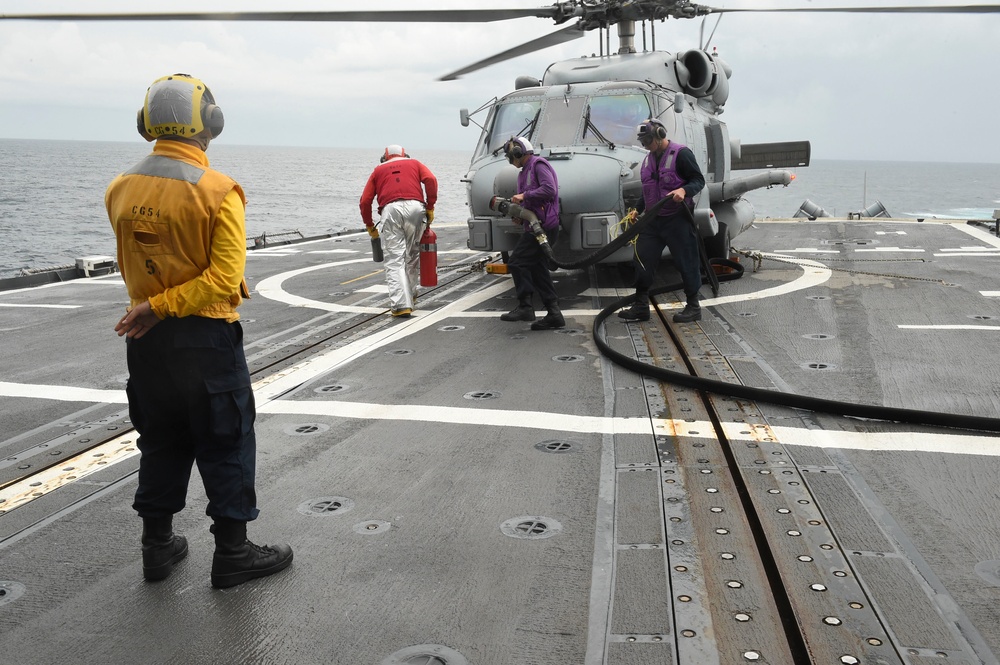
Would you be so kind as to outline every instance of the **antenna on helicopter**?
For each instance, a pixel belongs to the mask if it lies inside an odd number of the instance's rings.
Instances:
[[[705,16],[702,21],[699,31],[699,50],[706,50],[711,41],[714,36],[715,32],[721,23],[722,15],[720,14],[717,19],[714,27],[707,40],[703,39],[705,25],[709,16]]]

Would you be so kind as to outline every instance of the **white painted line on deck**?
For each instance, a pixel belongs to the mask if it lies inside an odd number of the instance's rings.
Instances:
[[[104,390],[66,386],[35,384],[23,384],[0,381],[0,396],[78,402],[117,404],[124,404],[128,402],[124,390]]]
[[[255,290],[261,296],[296,307],[309,307],[323,311],[359,313],[382,313],[387,308],[381,307],[366,307],[340,304],[325,302],[294,295],[284,290],[283,282],[293,277],[311,272],[354,263],[371,262],[371,258],[358,258],[336,262],[317,265],[286,272],[267,278],[259,282]]]
[[[876,231],[875,234],[878,235],[907,235],[907,232],[903,231]]]
[[[769,426],[781,444],[813,447],[864,450],[928,452],[973,455],[1000,456],[1000,437],[973,433],[964,434],[912,432],[908,431],[892,432],[854,432],[810,429],[781,426]],[[750,437],[740,432],[748,430],[745,423],[728,423],[724,424],[724,432],[731,441],[753,441]],[[696,429],[695,425],[710,427],[710,423],[705,421],[701,423],[685,423],[685,427]]]
[[[15,308],[39,308],[62,309],[74,309],[82,307],[78,305],[66,305],[44,304],[32,304],[10,303],[0,303],[0,307]]]
[[[1000,291],[980,291],[980,294],[985,297],[1000,297]]]
[[[926,251],[924,249],[914,248],[884,247],[880,247],[876,248],[858,248],[853,251],[858,252],[887,252],[922,253]]]
[[[653,425],[648,417],[625,418],[615,417],[572,415],[550,412],[449,407],[411,404],[397,405],[334,401],[304,401],[274,400],[257,408],[258,413],[303,415],[342,418],[441,423],[500,427],[505,428],[511,427],[581,433],[620,434],[652,434]]]
[[[124,288],[124,283],[119,273],[113,273],[108,275],[88,278],[82,278],[45,284],[0,292],[0,296],[5,296],[13,294],[31,292],[43,289],[58,288],[72,285],[91,286],[113,286]]]
[[[937,253],[933,253],[932,256],[937,257],[951,257],[974,256],[980,257],[993,256],[1000,256],[1000,252],[993,251],[989,252],[985,251],[980,251],[978,252],[957,252]]]
[[[960,324],[941,324],[939,325],[899,325],[896,327],[902,329],[925,330],[978,330],[991,331],[1000,330],[1000,326],[991,326]]]
[[[782,295],[820,285],[829,280],[832,275],[832,270],[820,263],[807,259],[784,256],[779,254],[763,253],[764,258],[780,258],[800,266],[803,270],[803,275],[785,284],[760,291],[723,297],[702,299],[700,303],[704,306],[708,306],[738,302],[759,300]]]
[[[951,228],[967,234],[988,245],[993,247],[1000,248],[1000,238],[989,232],[984,229],[963,223],[958,224],[950,224]]]
[[[1000,252],[1000,247],[990,248],[992,247],[972,246],[965,246],[958,248],[941,248],[940,252],[945,252],[949,253],[954,252],[967,252],[971,251],[975,252],[984,251],[995,253]]]
[[[779,250],[774,250],[780,254],[803,253],[834,254],[841,254],[840,250],[833,250],[827,249],[823,250],[816,248],[795,248],[797,249]]]

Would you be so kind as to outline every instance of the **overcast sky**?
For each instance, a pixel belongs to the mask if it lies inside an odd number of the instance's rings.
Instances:
[[[139,140],[133,120],[149,84],[161,75],[184,71],[206,80],[226,115],[225,141],[236,144],[378,148],[392,142],[414,149],[471,149],[479,128],[460,126],[459,108],[475,109],[512,89],[517,75],[541,76],[550,62],[597,52],[597,34],[481,70],[456,81],[438,82],[436,77],[557,29],[549,19],[528,18],[487,24],[134,22],[124,23],[70,23],[0,20],[0,138]],[[711,43],[732,68],[731,93],[722,118],[744,143],[809,139],[816,159],[1000,162],[1000,136],[995,118],[1000,111],[1000,15],[824,15],[731,14],[723,16]],[[427,1],[423,0],[345,1],[175,0],[168,11],[412,9],[542,7],[551,3],[516,0]],[[157,11],[153,4],[129,1],[3,0],[3,13]],[[700,19],[656,23],[657,48],[673,52],[698,47]],[[719,0],[703,3],[721,7],[873,5],[871,1],[806,0]],[[950,0],[880,1],[873,4],[970,4]],[[706,36],[716,24],[713,16],[706,27]]]

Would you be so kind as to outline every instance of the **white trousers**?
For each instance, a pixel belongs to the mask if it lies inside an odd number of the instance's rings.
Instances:
[[[419,243],[423,233],[426,216],[425,207],[421,202],[412,200],[399,200],[387,205],[382,209],[379,232],[383,247],[385,275],[392,310],[413,309],[419,282]]]

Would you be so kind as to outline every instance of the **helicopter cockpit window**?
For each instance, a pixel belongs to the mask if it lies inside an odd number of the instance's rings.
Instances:
[[[641,94],[627,94],[623,95],[610,95],[594,96],[589,100],[590,110],[590,123],[593,127],[585,127],[581,143],[588,144],[600,144],[605,142],[601,137],[618,145],[640,145],[636,137],[636,127],[652,115],[646,97]]]
[[[568,146],[576,144],[582,125],[588,99],[582,96],[564,96],[548,100],[540,116],[535,139],[536,145],[551,146]]]
[[[492,152],[501,148],[506,141],[512,137],[523,136],[534,142],[532,134],[541,103],[540,99],[533,100],[515,100],[501,104],[497,108],[490,132],[488,144],[483,152]]]

